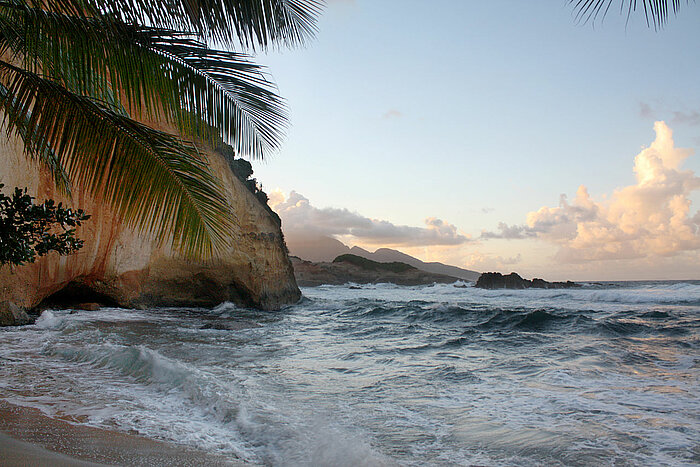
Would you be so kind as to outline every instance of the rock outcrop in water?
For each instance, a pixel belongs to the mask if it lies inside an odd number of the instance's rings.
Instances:
[[[529,280],[523,278],[514,272],[506,275],[496,272],[488,272],[481,275],[476,282],[475,287],[487,289],[522,289],[531,288],[554,289],[580,287],[580,285],[570,281],[564,282],[549,282],[542,279],[536,278]]]
[[[305,261],[296,257],[292,257],[296,279],[299,286],[340,285],[348,283],[366,284],[371,283],[390,283],[407,286],[440,283],[452,283],[460,279],[454,277],[426,272],[404,263],[398,262],[382,263],[366,259],[355,255],[345,254],[337,257],[333,262],[315,262]]]
[[[206,262],[195,262],[183,258],[166,245],[159,245],[146,235],[124,226],[106,203],[76,189],[71,200],[58,193],[47,171],[26,159],[21,140],[4,138],[0,143],[0,181],[8,187],[28,187],[28,192],[39,201],[49,198],[84,210],[92,216],[76,233],[86,243],[77,254],[62,257],[53,253],[30,264],[14,268],[7,266],[0,268],[0,318],[7,324],[19,324],[22,320],[13,319],[17,312],[35,307],[44,301],[97,302],[128,307],[181,306],[212,306],[224,301],[265,309],[277,309],[282,305],[298,301],[301,295],[296,283],[278,220],[234,174],[225,159],[212,151],[207,154],[212,169],[222,180],[227,200],[234,216],[230,239],[231,248],[218,259]],[[57,300],[63,290],[70,291]]]

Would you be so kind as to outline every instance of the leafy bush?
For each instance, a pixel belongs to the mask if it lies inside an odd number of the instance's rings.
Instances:
[[[252,166],[250,162],[244,159],[238,158],[240,159],[229,159],[229,164],[231,168],[234,173],[240,180],[245,181],[253,175],[253,171]]]
[[[16,188],[12,196],[7,196],[0,192],[0,265],[8,264],[17,265],[34,262],[37,256],[43,256],[54,250],[61,255],[66,255],[74,252],[82,248],[84,241],[75,237],[75,228],[90,217],[82,209],[75,210],[63,207],[61,202],[57,206],[53,200],[47,200],[42,204],[34,204],[33,198],[27,194],[27,189]],[[0,190],[5,186],[0,183]]]
[[[268,205],[269,198],[255,178],[251,178],[254,172],[250,162],[241,158],[236,159],[232,146],[221,144],[216,148],[227,160],[231,169],[236,177],[243,182],[246,187],[258,200],[269,213],[278,225],[281,225],[281,220],[277,214]]]

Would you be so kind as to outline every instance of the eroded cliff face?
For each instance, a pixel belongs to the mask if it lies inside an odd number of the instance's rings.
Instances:
[[[282,305],[297,302],[301,295],[296,283],[281,231],[275,219],[232,172],[224,158],[212,152],[207,155],[213,172],[222,179],[226,198],[233,216],[229,249],[217,259],[206,262],[195,262],[185,259],[166,245],[159,246],[145,234],[125,227],[105,203],[76,189],[71,200],[57,191],[47,171],[26,159],[20,140],[3,138],[0,142],[0,182],[5,184],[4,190],[27,187],[29,192],[39,202],[51,198],[75,208],[81,208],[93,217],[77,230],[77,236],[85,241],[84,247],[75,254],[62,257],[54,253],[39,259],[34,263],[12,269],[7,265],[0,268],[0,303],[14,304],[26,309],[35,307],[48,297],[68,287],[85,291],[124,307],[177,306],[212,306],[224,301],[266,309],[277,309]]]

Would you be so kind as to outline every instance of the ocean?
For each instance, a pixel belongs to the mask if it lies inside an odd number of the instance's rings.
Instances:
[[[472,465],[501,466],[700,465],[700,281],[595,283],[577,289],[481,290],[461,283],[418,287],[379,285],[304,287],[302,302],[273,313],[244,309],[225,303],[213,309],[130,310],[107,308],[97,311],[45,311],[34,325],[0,329],[0,400],[41,409],[44,413],[76,423],[135,433],[263,465],[283,466]]]

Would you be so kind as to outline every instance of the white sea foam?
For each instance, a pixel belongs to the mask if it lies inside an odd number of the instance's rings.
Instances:
[[[280,313],[255,312],[227,304],[201,311],[171,309],[144,311],[109,309],[93,312],[45,311],[34,326],[0,329],[0,398],[39,408],[49,415],[72,415],[91,425],[128,430],[268,465],[553,465],[622,463],[692,465],[700,414],[698,331],[699,306],[693,301],[700,292],[698,284],[632,284],[560,290],[493,291],[442,284],[425,287],[403,287],[381,284],[355,289],[339,286],[303,289],[307,300]],[[242,316],[261,325],[213,331],[202,328],[219,318],[234,322]],[[512,325],[526,319],[534,321],[521,329]]]
[[[222,302],[222,303],[213,308],[211,311],[214,314],[225,314],[223,313],[229,314],[232,312],[234,312],[239,309],[234,303],[230,302]]]
[[[49,310],[44,310],[35,323],[38,328],[45,329],[57,329],[64,325],[65,321],[65,315],[58,315],[58,312],[53,311]]]

